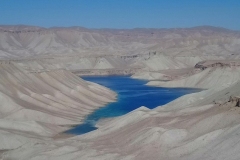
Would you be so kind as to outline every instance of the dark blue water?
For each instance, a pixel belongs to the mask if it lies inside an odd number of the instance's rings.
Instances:
[[[144,85],[149,81],[133,79],[128,76],[84,76],[83,79],[89,81],[94,82],[107,87],[114,91],[118,94],[117,101],[109,104],[104,107],[99,109],[95,111],[91,114],[86,117],[85,123],[78,126],[66,132],[73,134],[83,134],[93,130],[98,129],[94,125],[99,119],[106,118],[114,117],[123,115],[139,107],[143,106],[147,107],[151,109],[161,105],[163,105],[183,95],[199,91],[198,89],[176,88],[165,88],[148,86]]]

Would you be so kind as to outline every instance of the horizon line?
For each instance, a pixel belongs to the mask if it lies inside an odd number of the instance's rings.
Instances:
[[[20,26],[25,27],[37,27],[45,29],[62,28],[72,28],[77,27],[85,29],[99,30],[103,29],[102,30],[106,29],[121,30],[126,30],[143,29],[189,29],[203,27],[215,28],[228,30],[231,31],[240,31],[240,30],[237,30],[224,27],[211,25],[200,25],[188,27],[173,27],[165,28],[167,27],[159,28],[143,27],[126,28],[110,28],[106,27],[100,28],[93,28],[81,26],[74,25],[72,26],[55,26],[47,27],[35,25],[23,24],[0,24],[0,28],[1,26],[8,27],[12,27],[17,26],[22,27]]]

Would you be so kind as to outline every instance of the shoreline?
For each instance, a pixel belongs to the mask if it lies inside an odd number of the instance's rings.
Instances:
[[[132,111],[136,110],[142,106],[145,106],[149,108],[153,109],[161,105],[165,105],[166,103],[170,103],[180,97],[189,94],[202,91],[203,90],[192,88],[187,88],[179,87],[181,88],[176,88],[153,86],[148,86],[144,84],[149,80],[136,79],[129,76],[123,75],[119,76],[113,75],[102,75],[100,76],[96,75],[90,76],[85,76],[86,80],[83,75],[82,77],[83,79],[90,82],[95,83],[102,82],[102,84],[100,83],[99,84],[115,92],[118,95],[115,97],[124,96],[128,96],[120,93],[122,89],[126,90],[130,93],[135,94],[130,90],[136,90],[140,89],[139,92],[140,95],[143,94],[141,91],[142,88],[147,94],[149,90],[151,92],[156,92],[155,94],[159,93],[161,95],[153,95],[152,102],[148,102],[141,104],[134,104],[134,101],[139,101],[138,98],[131,98],[133,102],[128,99],[130,98],[125,98],[124,104],[120,104],[119,100],[115,100],[114,106],[109,106],[108,103],[103,106],[96,109],[92,112],[85,116],[83,122],[70,128],[63,133],[68,133],[72,134],[79,135],[84,134],[93,130],[95,130],[95,128],[99,128],[104,120],[105,123],[108,120],[116,118],[120,116],[127,114]],[[163,100],[159,100],[166,95],[162,95],[167,88],[168,92],[173,93],[166,97],[171,99],[166,102]],[[117,87],[123,85],[132,86],[132,83],[136,84],[136,88],[132,89],[131,87],[124,88],[126,87],[121,88]],[[128,109],[124,109],[124,107],[119,105],[127,106],[132,104],[132,108],[128,111]],[[111,114],[106,112],[106,111],[110,112],[111,108],[116,107],[113,112],[112,117]],[[94,125],[96,122],[96,126],[91,124],[92,121],[94,121]],[[123,114],[118,115],[118,112],[123,112]],[[103,84],[111,84],[110,87]],[[96,118],[91,119],[91,116]],[[102,117],[101,114],[105,114]],[[140,96],[135,96],[138,97],[144,97]],[[114,80],[118,79],[116,82]],[[159,98],[154,98],[157,96]],[[109,79],[107,78],[112,77]],[[79,134],[78,133],[79,130]]]
[[[70,138],[77,136],[79,135],[76,135],[68,133],[61,132],[61,133],[56,134],[55,136],[51,137],[53,140],[60,140]]]

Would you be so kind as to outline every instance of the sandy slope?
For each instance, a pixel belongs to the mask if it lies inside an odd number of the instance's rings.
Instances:
[[[238,81],[240,77],[240,69],[238,68],[219,68],[215,67],[217,68],[209,68],[205,70],[189,76],[185,77],[179,77],[176,79],[175,79],[168,81],[162,82],[164,81],[152,81],[147,84],[150,85],[166,87],[183,87],[198,88],[202,88],[206,89],[214,87],[218,88],[222,88],[222,86],[226,86],[226,87],[233,83]]]
[[[84,117],[95,109],[115,99],[115,93],[102,86],[82,80],[78,77],[67,71],[63,70],[39,73],[29,73],[21,69],[18,65],[10,63],[0,65],[0,97],[1,101],[0,108],[0,137],[1,141],[0,146],[0,150],[8,150],[17,148],[29,143],[34,144],[39,143],[43,137],[51,137],[58,133],[67,129],[73,125],[81,123]]]

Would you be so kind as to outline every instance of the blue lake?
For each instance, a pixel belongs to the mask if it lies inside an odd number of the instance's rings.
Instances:
[[[144,106],[152,109],[158,106],[163,105],[183,95],[192,93],[200,91],[199,89],[179,88],[167,88],[147,86],[145,85],[148,81],[143,80],[133,79],[128,76],[84,76],[83,79],[89,81],[94,82],[109,88],[114,91],[118,94],[117,101],[109,104],[101,108],[96,110],[91,114],[86,117],[84,123],[66,132],[66,133],[77,134],[83,134],[91,131],[97,129],[94,124],[100,119],[105,118],[109,118],[123,115],[139,107]]]

